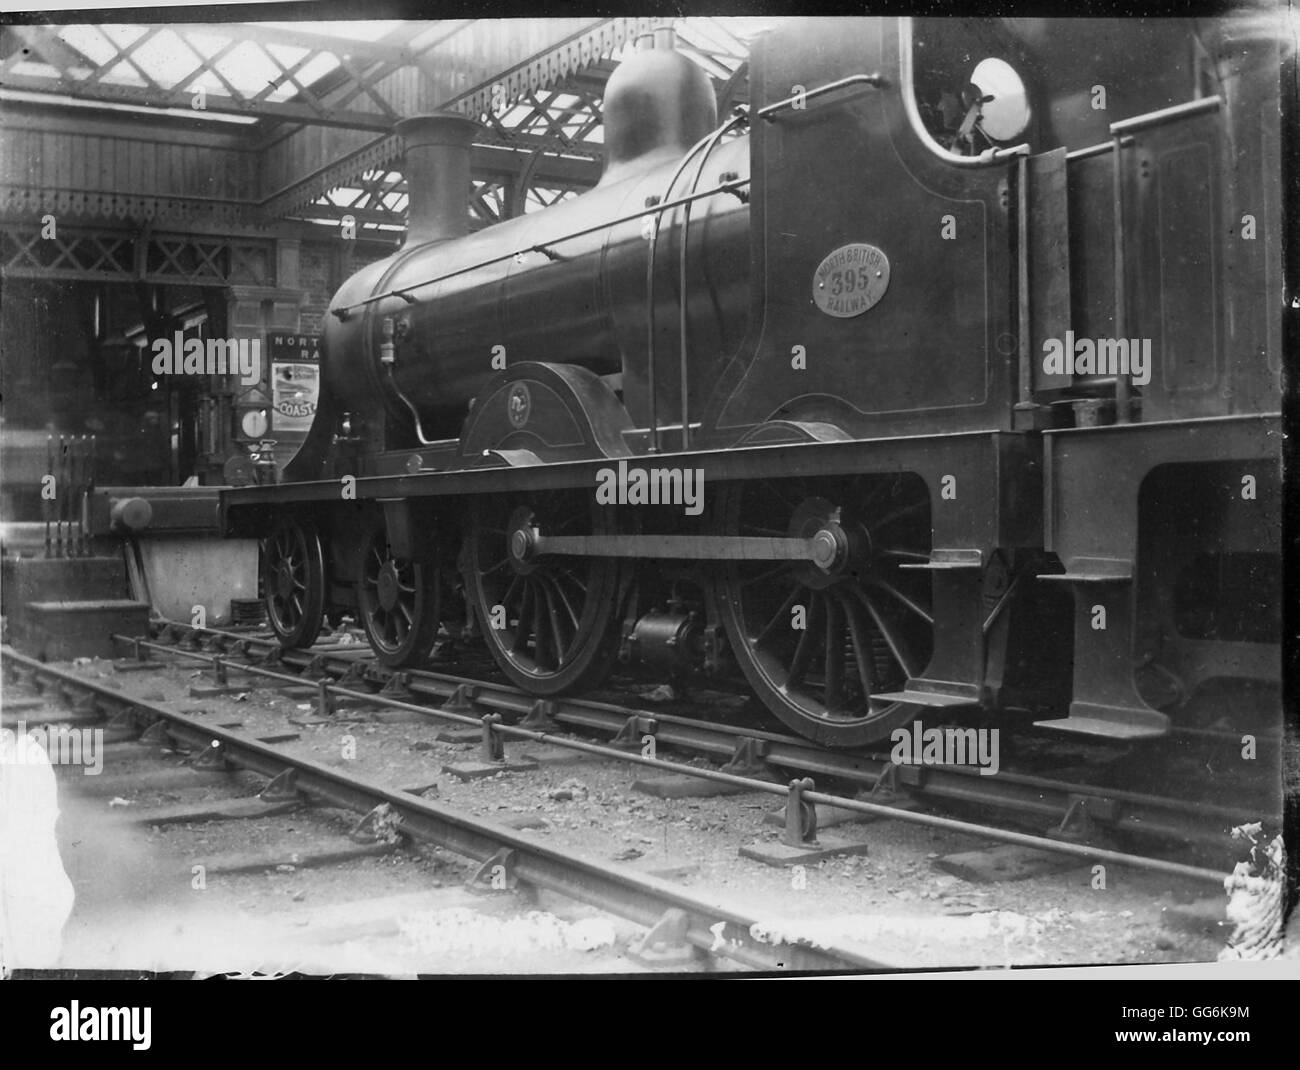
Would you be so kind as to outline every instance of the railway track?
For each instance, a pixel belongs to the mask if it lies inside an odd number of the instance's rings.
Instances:
[[[785,842],[792,847],[817,843],[816,806],[981,836],[999,842],[1158,872],[1218,886],[1231,868],[1231,828],[1260,817],[1247,807],[1233,808],[1006,771],[988,778],[967,767],[895,766],[887,755],[827,751],[796,737],[593,700],[569,698],[542,700],[505,684],[430,671],[394,672],[363,660],[365,648],[321,646],[310,651],[282,651],[273,639],[163,621],[158,639],[118,636],[142,663],[152,654],[168,654],[207,665],[217,688],[225,685],[230,671],[281,684],[309,682],[315,687],[317,714],[328,717],[339,699],[412,712],[478,732],[483,762],[501,762],[503,742],[512,740],[559,747],[743,790],[783,797],[787,805]],[[1041,835],[909,809],[914,802],[989,809],[1052,833]],[[1108,837],[1141,842],[1143,846],[1215,859],[1221,868],[1108,848]],[[714,770],[646,754],[646,742],[655,744],[725,762]],[[866,798],[816,790],[814,775],[867,793]],[[611,737],[608,745],[560,734],[561,729]]]
[[[762,934],[763,919],[716,899],[704,899],[671,882],[540,844],[505,825],[480,818],[388,785],[361,778],[239,732],[205,723],[155,702],[146,701],[2,648],[0,659],[8,683],[56,690],[91,715],[79,724],[102,723],[128,735],[138,731],[143,742],[165,742],[191,751],[196,767],[246,770],[268,779],[262,801],[320,804],[368,816],[370,823],[479,862],[482,874],[499,868],[510,887],[517,882],[555,893],[636,923],[655,934],[666,934],[703,955],[723,958],[747,968],[762,970],[879,970],[890,966],[860,947],[766,942]]]

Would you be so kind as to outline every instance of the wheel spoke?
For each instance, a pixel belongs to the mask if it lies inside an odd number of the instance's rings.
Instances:
[[[806,589],[802,587],[795,587],[782,605],[763,628],[758,635],[749,641],[756,647],[763,642],[783,617],[787,618],[797,599]]]
[[[789,561],[781,561],[775,566],[759,574],[739,581],[742,588],[765,582],[772,579],[793,567],[794,563]]]
[[[886,622],[884,617],[869,598],[863,592],[855,592],[871,616],[877,630],[889,647],[894,658],[909,679],[917,675],[919,668],[912,659],[905,642]]]
[[[897,521],[909,518],[929,508],[929,501],[922,500],[903,507],[869,524],[870,530],[874,533]]]
[[[531,613],[533,597],[533,586],[529,583],[525,583],[523,596],[520,605],[517,630],[512,652],[519,653],[525,650],[527,646],[527,641],[531,633]]]
[[[576,576],[570,568],[558,565],[551,566],[556,574],[565,578],[575,585],[585,597],[588,589],[586,584]]]
[[[523,583],[523,578],[516,574],[512,579],[499,603],[505,609],[508,619],[514,599],[515,594]]]
[[[843,620],[841,607],[836,599],[828,595],[824,596],[826,623],[826,633],[824,663],[824,699],[827,709],[831,710],[838,704],[841,697],[843,685],[844,649],[841,631]]]
[[[870,582],[888,593],[919,617],[928,625],[934,625],[933,617],[923,608],[887,581],[877,577],[873,578]]]
[[[555,575],[550,575],[550,581],[553,589],[571,623],[573,632],[576,633],[579,629],[580,618],[578,613],[576,612]]]
[[[854,653],[854,659],[858,667],[858,674],[864,688],[863,697],[868,703],[874,688],[873,664],[870,649],[864,640],[865,627],[857,607],[851,599],[842,592],[837,592],[847,619],[850,638]]]
[[[803,678],[810,664],[817,642],[815,633],[821,630],[823,613],[823,601],[819,596],[815,596],[803,630],[797,643],[788,671],[788,684],[792,685]]]
[[[396,576],[399,585],[404,584],[415,587],[421,567],[412,561],[403,562],[396,559],[391,559]]]
[[[566,646],[561,629],[560,619],[548,586],[543,579],[540,585],[545,599],[547,614],[549,619],[552,648],[555,654],[557,667],[563,667],[565,660],[564,654]]]
[[[536,589],[533,596],[533,619],[534,659],[540,667],[550,667],[550,650],[547,644],[548,635],[545,626],[542,592],[540,588],[540,584],[536,584]]]

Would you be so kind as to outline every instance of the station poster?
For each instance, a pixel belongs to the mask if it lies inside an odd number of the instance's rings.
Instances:
[[[320,336],[272,333],[268,335],[268,355],[270,359],[272,412],[271,429],[274,433],[305,433],[310,429],[319,399],[320,379]]]

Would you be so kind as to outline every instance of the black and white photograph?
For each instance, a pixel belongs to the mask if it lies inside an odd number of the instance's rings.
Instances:
[[[1296,866],[1300,753],[1289,687],[1284,463],[1300,294],[1298,15],[1287,3],[1241,3],[1183,15],[942,13],[931,4],[806,15],[762,5],[617,15],[349,3],[5,12],[0,51],[0,976],[823,977],[1127,967],[1240,977],[1300,977]],[[1190,1003],[1156,992],[1105,1029],[1174,1031],[1173,1041],[1248,1047],[1247,1000]],[[147,1026],[71,1005],[50,1038],[146,1041]]]

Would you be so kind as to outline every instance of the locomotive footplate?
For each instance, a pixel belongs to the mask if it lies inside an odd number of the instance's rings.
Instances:
[[[627,464],[702,470],[708,485],[752,479],[805,478],[879,471],[933,473],[935,494],[940,494],[943,476],[952,476],[944,501],[961,502],[958,512],[982,514],[981,529],[995,523],[1014,506],[1024,523],[1037,522],[1022,502],[1012,502],[1008,480],[1017,475],[1008,466],[1038,465],[1036,440],[1022,433],[989,429],[948,434],[907,436],[873,439],[728,447],[621,457]],[[266,509],[306,502],[332,504],[346,500],[413,498],[596,487],[602,470],[611,466],[611,456],[600,455],[579,459],[555,459],[543,464],[511,465],[505,457],[478,457],[471,465],[376,475],[340,470],[333,477],[263,486],[231,487],[220,492],[221,531],[227,535],[266,522]],[[962,546],[964,541],[952,540],[947,545]]]

